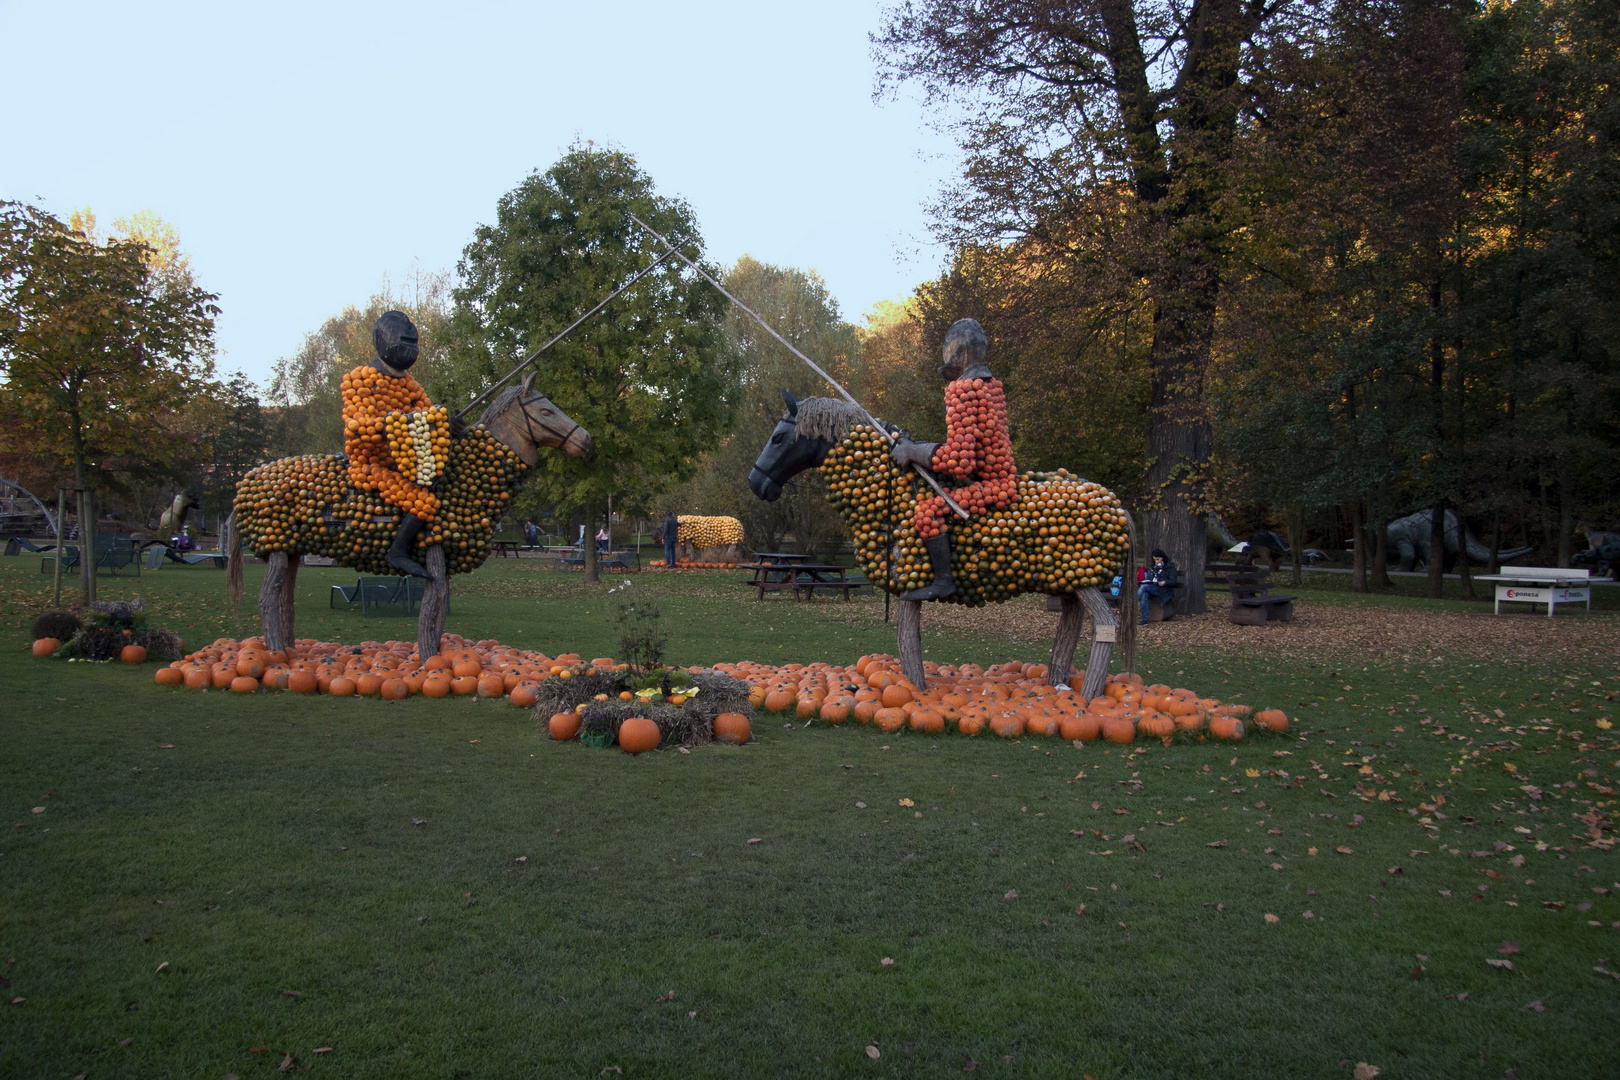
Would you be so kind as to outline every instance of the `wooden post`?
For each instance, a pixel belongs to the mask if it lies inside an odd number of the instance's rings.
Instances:
[[[419,609],[418,644],[419,657],[422,661],[439,654],[448,606],[448,583],[444,553],[441,545],[435,544],[426,549],[423,564],[429,575]],[[588,538],[592,544],[595,538]]]
[[[1080,599],[1093,620],[1093,640],[1081,692],[1088,700],[1101,695],[1108,675],[1113,645],[1117,635],[1118,626],[1111,608],[1096,587],[1087,587],[1080,591]]]
[[[1070,592],[1057,597],[1060,603],[1060,617],[1049,666],[1049,683],[1053,686],[1067,685],[1071,674],[1073,658],[1083,627],[1083,614],[1080,600],[1077,594]]]
[[[65,533],[64,527],[65,489],[59,487],[58,492],[55,537],[55,554],[53,576],[54,597],[52,606],[58,609],[61,605],[61,564],[64,553],[63,548]]]
[[[294,617],[296,593],[296,580],[302,555],[290,552],[287,556],[287,567],[281,593],[280,628],[282,643],[278,647],[284,650],[291,649],[296,639],[294,628]]]
[[[284,638],[283,591],[286,585],[288,574],[288,554],[284,551],[273,551],[266,556],[266,569],[259,597],[259,611],[263,638],[266,651],[285,650],[287,643]]]
[[[926,688],[926,677],[923,665],[920,641],[921,601],[909,601],[902,599],[898,603],[897,628],[897,652],[904,675],[919,690]]]

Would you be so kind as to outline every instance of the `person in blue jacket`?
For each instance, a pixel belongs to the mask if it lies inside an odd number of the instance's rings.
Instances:
[[[1158,599],[1162,602],[1173,596],[1178,579],[1178,571],[1162,549],[1154,549],[1151,554],[1153,564],[1146,569],[1146,574],[1138,589],[1138,600],[1141,624],[1146,625],[1148,621],[1148,604],[1150,599]]]

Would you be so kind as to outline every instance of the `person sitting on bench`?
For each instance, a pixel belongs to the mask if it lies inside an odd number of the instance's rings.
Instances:
[[[1146,569],[1146,574],[1138,589],[1138,599],[1141,625],[1147,625],[1149,600],[1157,599],[1163,602],[1173,597],[1178,578],[1177,569],[1162,549],[1153,549],[1152,554],[1153,565]]]

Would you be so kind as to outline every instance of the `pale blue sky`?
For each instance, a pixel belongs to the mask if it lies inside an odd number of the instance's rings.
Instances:
[[[7,42],[0,95],[8,104],[0,157],[0,197],[36,202],[61,216],[88,204],[104,226],[120,215],[150,207],[175,224],[201,283],[221,295],[220,366],[265,382],[272,365],[329,315],[418,269],[451,269],[476,225],[493,219],[495,201],[532,169],[548,167],[576,136],[617,145],[635,154],[661,190],[692,204],[714,259],[727,264],[741,255],[818,270],[850,320],[940,271],[943,254],[929,238],[926,210],[956,158],[911,99],[874,105],[867,34],[879,24],[876,2],[837,0],[802,5],[727,3],[579,5],[362,3],[186,4],[0,2],[0,40]]]

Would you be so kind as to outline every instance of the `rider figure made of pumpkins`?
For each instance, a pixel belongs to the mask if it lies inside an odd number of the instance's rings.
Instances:
[[[445,407],[433,405],[423,388],[408,372],[418,358],[418,331],[405,313],[395,310],[384,313],[373,327],[373,342],[378,357],[374,363],[356,367],[342,378],[342,411],[349,480],[359,489],[375,492],[402,511],[404,518],[385,557],[389,565],[406,574],[427,578],[427,571],[409,555],[411,543],[438,511],[439,499],[430,489],[443,470],[451,440],[466,428],[459,418],[450,418]]]
[[[939,373],[946,379],[947,437],[945,443],[924,443],[906,439],[891,449],[892,460],[905,467],[919,465],[934,471],[937,475],[970,482],[951,491],[952,497],[971,514],[990,508],[1004,508],[1017,497],[1017,479],[1008,429],[1006,400],[1002,384],[983,363],[989,342],[979,322],[970,318],[956,321],[946,334]],[[904,594],[903,600],[939,600],[956,592],[952,578],[950,538],[945,524],[950,511],[941,496],[931,495],[917,502],[913,524],[924,541],[935,579],[931,584]]]

